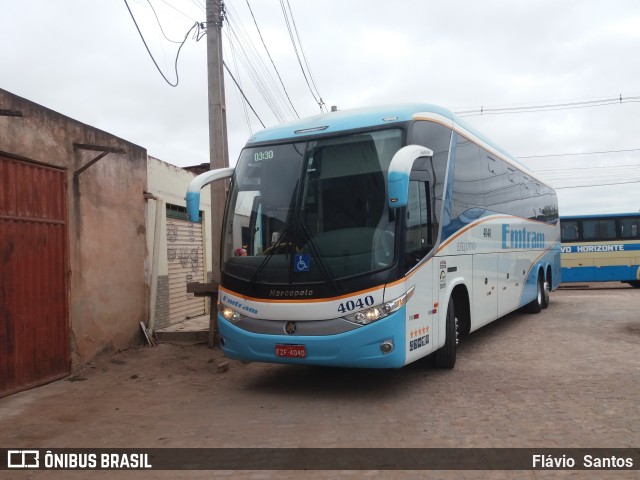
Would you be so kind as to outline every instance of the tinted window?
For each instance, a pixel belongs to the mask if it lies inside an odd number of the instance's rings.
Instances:
[[[504,165],[506,173],[505,201],[508,214],[515,216],[522,217],[522,203],[521,194],[522,174],[513,167],[506,163]]]
[[[584,220],[582,223],[583,239],[587,241],[592,240],[616,239],[615,219],[602,219],[600,220]]]
[[[423,146],[432,150],[434,154],[431,160],[420,163],[420,165],[418,160],[414,166],[413,170],[424,170],[429,172],[431,181],[430,186],[433,238],[436,239],[440,221],[439,216],[441,211],[445,177],[451,139],[451,130],[448,128],[439,124],[427,121],[416,121],[413,126],[410,143]]]
[[[481,151],[484,158],[483,178],[485,193],[486,206],[487,210],[493,213],[507,213],[506,195],[507,181],[507,176],[503,165],[503,161],[485,153],[487,152]]]
[[[429,183],[425,181],[413,180],[409,184],[409,194],[406,214],[405,231],[405,251],[406,255],[405,266],[408,270],[427,254],[433,246],[433,242],[430,227],[430,206]]]
[[[470,218],[476,218],[484,212],[485,206],[482,168],[480,156],[480,149],[477,145],[460,135],[457,135],[456,155],[451,218],[453,220],[462,216]]]
[[[621,234],[621,238],[628,239],[636,239],[640,238],[640,219],[636,218],[626,218],[620,220]]]
[[[574,241],[578,240],[578,221],[561,221],[561,238],[563,242],[568,241]]]

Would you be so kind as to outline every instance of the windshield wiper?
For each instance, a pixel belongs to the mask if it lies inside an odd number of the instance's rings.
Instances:
[[[315,243],[306,225],[304,224],[299,224],[298,227],[303,233],[309,247],[314,257],[318,263],[321,273],[325,279],[338,294],[341,290],[333,278],[328,269],[326,264]]]
[[[274,245],[268,248],[269,251],[258,267],[255,272],[252,276],[249,282],[252,288],[254,286],[258,278],[266,266],[268,262],[277,250],[285,238],[290,232],[290,229],[285,229],[280,236]]]

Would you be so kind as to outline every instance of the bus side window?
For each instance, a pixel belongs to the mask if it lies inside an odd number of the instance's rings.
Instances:
[[[636,239],[640,237],[639,232],[639,228],[640,220],[633,218],[625,218],[620,221],[621,227],[621,238],[628,239]]]
[[[562,221],[561,224],[561,239],[563,242],[568,241],[574,241],[578,240],[578,221]]]
[[[597,219],[593,220],[583,220],[583,235],[585,241],[614,239],[616,238],[615,225],[615,219]]]

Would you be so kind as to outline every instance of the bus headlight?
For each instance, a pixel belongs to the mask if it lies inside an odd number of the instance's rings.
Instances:
[[[235,322],[241,319],[241,314],[229,307],[220,303],[218,303],[217,307],[218,311],[222,316],[226,320],[233,322]]]
[[[346,316],[344,318],[355,323],[362,325],[367,325],[392,314],[404,306],[413,295],[415,287],[411,287],[405,294],[393,300],[380,305],[374,306]]]

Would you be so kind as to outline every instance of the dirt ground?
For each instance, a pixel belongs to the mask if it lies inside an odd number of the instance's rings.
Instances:
[[[359,370],[246,363],[224,359],[220,350],[198,345],[161,344],[156,347],[138,347],[100,357],[73,376],[48,385],[0,399],[0,447],[13,448],[324,447],[528,447],[536,448],[605,447],[640,447],[640,290],[618,285],[593,285],[588,288],[564,288],[552,294],[552,305],[538,316],[516,312],[472,334],[460,347],[455,370],[439,371],[422,361],[399,370]],[[349,478],[638,478],[636,472],[473,472],[348,471],[334,472],[262,471],[44,472],[0,471],[0,479],[55,478]]]

